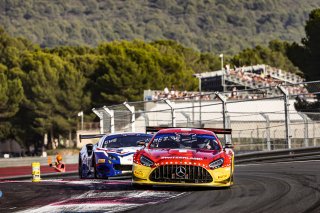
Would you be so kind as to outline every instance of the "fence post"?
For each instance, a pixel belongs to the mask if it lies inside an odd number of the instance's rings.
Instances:
[[[271,150],[270,135],[270,123],[269,116],[264,113],[260,113],[262,117],[266,120],[266,128],[267,144],[267,148],[269,152]]]
[[[135,132],[135,108],[134,106],[130,106],[127,102],[124,102],[123,105],[130,111],[131,115],[131,131],[134,132]]]
[[[195,109],[194,104],[194,100],[193,99],[191,100],[192,104],[192,119],[193,125],[195,122],[195,116],[194,107]]]
[[[197,74],[193,74],[193,76],[199,79],[199,126],[202,127],[202,111],[201,106],[202,108],[201,98],[202,94],[201,87],[201,83],[202,77],[201,73],[195,73]]]
[[[250,148],[253,143],[253,134],[255,130],[256,129],[252,129],[251,132],[251,138],[250,142],[251,141],[250,146]]]
[[[219,93],[220,92],[215,92],[216,97],[218,97],[218,99],[222,102],[222,106],[223,122],[223,126],[225,130],[227,127],[226,112],[227,114],[226,107],[226,98]]]
[[[316,146],[316,142],[315,131],[315,121],[313,121],[313,146]]]
[[[172,122],[172,127],[176,127],[176,123],[175,110],[175,109],[173,104],[170,100],[166,99],[164,100],[167,105],[171,108]]]
[[[300,112],[297,112],[302,118],[304,121],[304,141],[305,147],[308,147],[309,146],[308,139],[309,141],[308,137],[309,138],[308,134],[309,136],[308,131],[308,119],[306,115]]]
[[[298,130],[299,129],[295,129],[294,128],[293,133],[294,131],[293,138],[296,138],[296,134]]]
[[[110,132],[113,133],[114,133],[115,130],[114,125],[114,112],[113,110],[109,110],[105,105],[103,108],[110,117]]]
[[[239,130],[238,137],[239,144],[241,144],[241,140],[240,136],[242,132],[242,130]]]
[[[228,115],[227,117],[226,101],[226,100],[225,96],[221,95],[219,92],[215,92],[216,97],[218,97],[218,99],[222,102],[222,106],[223,122],[223,128],[226,129],[226,128],[230,128],[231,127],[227,125],[230,124],[230,118]],[[231,136],[227,135],[224,135],[224,136],[226,143],[227,144],[231,144]]]
[[[100,134],[103,134],[104,133],[103,124],[103,113],[100,112],[94,108],[92,110],[94,114],[95,114],[99,117],[100,121]]]
[[[273,148],[271,149],[275,150],[277,144],[275,143],[277,142],[276,137],[276,133],[278,130],[279,129],[275,129],[273,132],[274,137],[273,140]]]
[[[280,90],[284,97],[284,101],[285,117],[285,124],[286,136],[286,140],[288,147],[288,149],[291,149],[291,142],[290,129],[289,122],[290,124],[289,111],[289,104],[288,97],[289,99],[288,91],[280,85],[276,87]]]
[[[185,127],[189,127],[189,124],[191,119],[189,115],[185,112],[182,111],[181,113],[187,120],[187,126]]]
[[[145,125],[146,127],[149,126],[149,118],[147,114],[146,115],[145,111],[140,110],[137,112],[142,113],[140,114],[144,117],[145,121]]]
[[[230,115],[228,114],[226,114],[226,124],[227,128],[231,128],[231,122]]]

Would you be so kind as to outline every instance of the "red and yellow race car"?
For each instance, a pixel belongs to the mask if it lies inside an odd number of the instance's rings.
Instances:
[[[144,149],[139,150],[134,154],[133,161],[133,185],[137,187],[147,185],[170,185],[218,187],[228,187],[233,185],[234,161],[234,153],[231,146],[222,146],[216,134],[231,134],[231,129],[214,129],[170,128],[165,129],[157,128],[158,131]]]

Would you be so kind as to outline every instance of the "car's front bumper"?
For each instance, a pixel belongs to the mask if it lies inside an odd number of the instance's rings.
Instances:
[[[132,172],[132,166],[130,165],[124,165],[118,164],[106,163],[104,164],[97,164],[96,168],[97,176],[101,178],[111,177],[116,176],[120,176],[126,174],[128,174]],[[129,168],[130,166],[130,169],[127,169]],[[127,166],[128,168],[126,168]],[[125,170],[122,170],[123,169]]]
[[[210,174],[212,178],[212,182],[202,183],[192,183],[183,181],[179,182],[173,182],[167,181],[169,182],[160,181],[162,182],[153,181],[149,178],[152,173],[156,168],[157,167],[153,168],[134,163],[133,166],[133,184],[142,185],[162,185],[183,186],[195,186],[216,187],[227,187],[232,185],[233,184],[232,177],[232,170],[231,166],[229,167],[218,168],[213,170],[209,169],[210,170],[206,170]]]

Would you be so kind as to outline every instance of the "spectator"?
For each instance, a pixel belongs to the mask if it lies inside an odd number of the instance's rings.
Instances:
[[[233,87],[232,89],[232,93],[231,97],[234,98],[238,97],[237,96],[237,91],[236,87]]]
[[[165,86],[164,91],[165,97],[168,97],[169,93],[169,89],[166,87]]]
[[[65,164],[62,161],[62,156],[59,154],[57,154],[55,164],[54,162],[54,166],[53,164],[49,164],[49,166],[55,169],[55,171],[60,172],[65,172],[66,168]]]

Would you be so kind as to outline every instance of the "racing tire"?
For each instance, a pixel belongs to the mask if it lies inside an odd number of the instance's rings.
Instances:
[[[95,157],[93,157],[92,160],[92,166],[94,170],[94,179],[106,179],[107,181],[108,177],[99,177],[97,172],[96,165]]]
[[[230,187],[234,184],[234,176],[232,172],[231,180]]]
[[[92,161],[92,165],[94,172],[94,179],[98,179],[98,177],[96,167],[95,158],[93,155]]]
[[[234,160],[233,158],[231,165],[230,180],[230,186],[228,187],[232,187],[234,183]]]
[[[83,176],[82,168],[82,164],[81,155],[79,154],[78,166],[78,170],[79,178],[81,179],[85,178]]]

